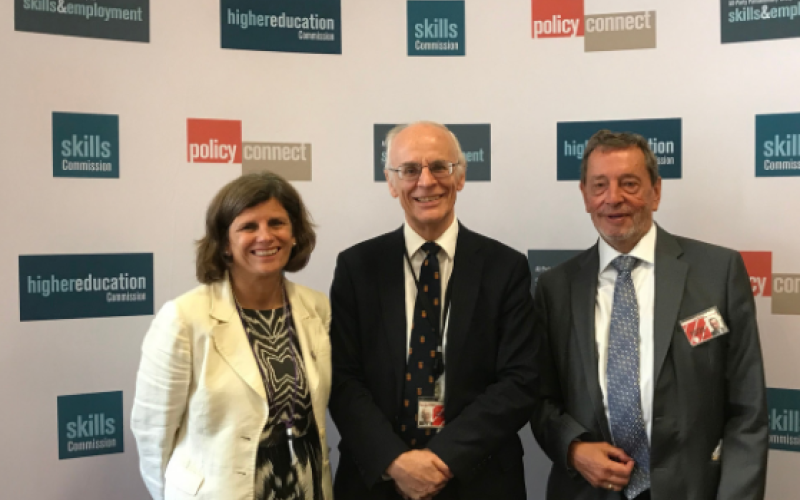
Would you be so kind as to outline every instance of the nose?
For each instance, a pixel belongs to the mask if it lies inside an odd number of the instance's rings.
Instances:
[[[610,183],[608,187],[605,192],[605,198],[604,202],[609,205],[616,205],[621,204],[624,200],[623,194],[624,193],[620,186],[614,183]]]
[[[259,224],[258,230],[256,233],[257,239],[260,241],[269,241],[274,237],[267,223],[262,223],[264,224]]]
[[[429,165],[423,165],[417,184],[421,186],[426,186],[434,184],[436,182],[430,170]]]

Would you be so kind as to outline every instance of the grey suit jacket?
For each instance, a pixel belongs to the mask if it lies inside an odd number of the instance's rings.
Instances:
[[[764,497],[768,441],[768,424],[763,367],[753,297],[743,260],[735,251],[672,235],[658,227],[655,257],[654,363],[654,389],[651,446],[651,493],[655,500],[756,500]],[[535,362],[540,368],[540,402],[530,423],[536,439],[553,462],[547,490],[548,500],[622,499],[622,494],[596,489],[568,466],[568,447],[573,440],[613,442],[598,381],[595,335],[595,308],[599,267],[598,245],[540,276],[535,295],[536,333],[543,355]],[[692,348],[680,326],[680,321],[716,305],[731,332]],[[712,454],[722,441],[721,456],[715,460]]]

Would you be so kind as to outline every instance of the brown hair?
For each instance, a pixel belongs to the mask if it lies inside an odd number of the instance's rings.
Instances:
[[[613,132],[606,129],[602,129],[595,133],[589,140],[584,151],[581,166],[581,183],[585,184],[587,175],[589,155],[596,149],[602,151],[627,149],[633,147],[638,147],[643,153],[645,160],[645,165],[653,185],[659,179],[657,160],[646,139],[642,136],[638,134],[629,132]]]
[[[275,198],[287,212],[290,219],[296,244],[292,249],[290,257],[284,269],[290,272],[299,271],[307,265],[316,242],[313,222],[299,194],[289,182],[272,172],[261,172],[241,176],[225,185],[216,195],[209,205],[206,215],[206,235],[197,242],[196,275],[199,282],[209,284],[223,279],[232,259],[224,254],[229,242],[228,231],[235,218],[245,210]]]

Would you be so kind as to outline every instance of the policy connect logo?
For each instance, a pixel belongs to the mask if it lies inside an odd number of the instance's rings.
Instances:
[[[742,251],[741,254],[748,273],[754,297],[771,298],[771,313],[777,315],[800,315],[800,274],[773,273],[772,258],[772,251]]]
[[[584,52],[611,51],[656,48],[656,11],[646,11],[585,15],[584,10],[584,0],[532,0],[532,35],[533,39],[550,38],[567,38],[584,37]]]
[[[312,177],[312,145],[307,143],[261,142],[242,142],[242,122],[238,120],[188,118],[187,123],[187,161],[192,163],[241,164],[243,174],[268,170],[282,176],[288,180],[299,181],[310,181]]]

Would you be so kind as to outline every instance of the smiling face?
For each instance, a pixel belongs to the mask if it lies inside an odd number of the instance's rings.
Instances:
[[[243,282],[264,278],[274,278],[280,274],[289,260],[294,242],[292,223],[288,214],[279,201],[273,198],[241,212],[233,221],[228,230],[228,244],[226,253],[231,255],[230,272],[234,281]]]
[[[638,147],[631,148],[606,150],[600,148],[593,150],[588,160],[585,183],[580,184],[586,210],[590,214],[594,225],[601,236],[607,243],[621,253],[629,253],[652,226],[653,214],[658,208],[660,200],[661,178],[653,184],[646,168],[644,155]]]
[[[419,178],[415,180],[399,179],[396,172],[385,172],[390,192],[393,197],[398,198],[405,212],[407,222],[418,234],[429,241],[438,238],[450,225],[454,219],[454,208],[458,191],[462,190],[465,182],[464,169],[458,165],[450,176],[438,179],[432,176],[429,168],[423,168]],[[412,162],[427,166],[436,161],[459,162],[458,150],[452,138],[446,130],[429,124],[422,123],[410,126],[399,132],[392,141],[389,159],[392,168],[398,168],[405,163]]]

